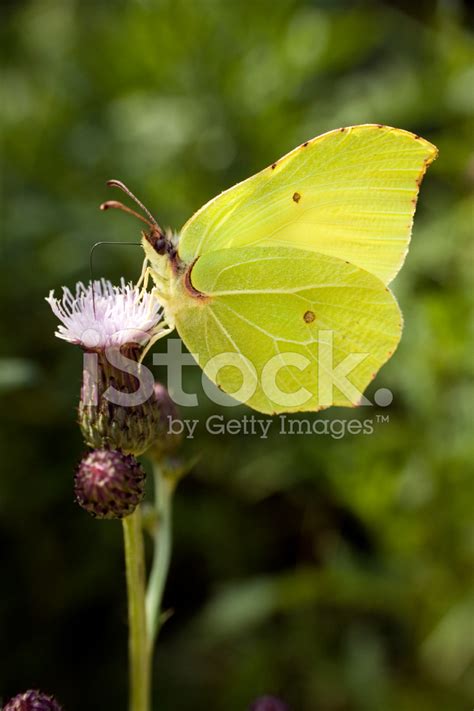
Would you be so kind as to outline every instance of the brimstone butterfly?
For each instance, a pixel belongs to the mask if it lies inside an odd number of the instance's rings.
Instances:
[[[429,164],[437,157],[437,147],[410,132],[381,125],[362,125],[334,130],[306,142],[262,171],[218,195],[195,213],[178,234],[163,231],[143,205],[134,198],[146,213],[149,230],[141,236],[147,265],[146,275],[154,279],[157,296],[163,306],[166,325],[163,335],[175,328],[199,364],[220,389],[263,413],[318,410],[331,405],[353,406],[398,345],[403,320],[396,301],[388,286],[402,265],[407,252],[420,183]],[[110,182],[134,197],[118,180]],[[112,200],[102,206],[126,208]]]

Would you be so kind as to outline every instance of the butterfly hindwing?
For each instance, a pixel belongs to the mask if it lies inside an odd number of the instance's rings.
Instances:
[[[175,315],[178,332],[205,372],[225,392],[231,394],[241,389],[244,373],[248,389],[240,390],[239,398],[258,411],[270,413],[320,409],[333,404],[349,406],[359,403],[364,389],[397,346],[401,330],[401,315],[393,295],[377,277],[336,257],[280,246],[270,247],[248,247],[237,249],[225,249],[199,257],[191,270],[189,281],[199,297],[183,291]]]

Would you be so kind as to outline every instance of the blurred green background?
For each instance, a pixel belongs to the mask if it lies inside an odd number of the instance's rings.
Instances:
[[[122,178],[164,223],[178,228],[205,200],[263,167],[304,140],[341,125],[376,121],[412,130],[437,144],[441,152],[423,184],[410,255],[394,286],[406,319],[402,345],[368,392],[386,386],[394,392],[393,405],[368,413],[389,415],[390,423],[376,423],[373,435],[278,437],[210,436],[203,427],[183,448],[185,456],[202,455],[192,474],[181,484],[176,501],[174,556],[165,600],[175,613],[162,632],[154,672],[160,711],[244,711],[252,699],[265,692],[282,696],[294,711],[451,711],[473,707],[473,561],[472,414],[472,290],[474,53],[467,2],[407,2],[154,0],[41,0],[2,3],[1,12],[3,166],[1,394],[0,559],[0,698],[36,686],[57,694],[67,711],[126,709],[126,607],[120,525],[92,520],[72,502],[72,472],[84,448],[74,419],[81,376],[81,352],[52,337],[56,323],[44,299],[50,289],[88,278],[89,246],[98,239],[135,240],[140,227],[124,215],[98,213],[98,203],[114,195],[104,187],[107,178]],[[96,254],[96,273],[111,278],[136,278],[142,264],[139,249],[109,247]],[[223,412],[202,397],[197,418]],[[361,412],[335,410],[320,417],[367,417],[367,407]],[[197,389],[200,373],[188,367],[186,388]]]

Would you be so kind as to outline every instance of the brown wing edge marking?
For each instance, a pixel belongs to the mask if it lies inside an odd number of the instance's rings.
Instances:
[[[198,256],[189,266],[186,270],[184,277],[184,285],[189,294],[194,298],[201,300],[207,300],[211,297],[196,289],[192,283],[191,277],[192,271],[195,265],[200,257]]]

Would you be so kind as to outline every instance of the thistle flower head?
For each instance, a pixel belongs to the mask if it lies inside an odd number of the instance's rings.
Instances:
[[[80,345],[87,350],[104,350],[111,347],[118,347],[132,343],[144,344],[160,330],[162,307],[153,294],[126,283],[122,278],[120,286],[113,286],[109,280],[101,279],[85,285],[80,281],[76,286],[75,296],[69,288],[63,287],[63,298],[55,298],[53,289],[46,300],[61,323],[55,332],[56,336],[71,343]]]
[[[61,707],[53,697],[36,690],[29,690],[14,697],[3,707],[3,711],[62,711]]]
[[[138,365],[145,348],[163,332],[162,308],[156,296],[121,280],[120,286],[113,286],[108,280],[102,279],[86,285],[77,283],[75,295],[64,286],[62,298],[55,298],[52,291],[46,300],[61,322],[56,331],[56,336],[71,343],[80,345],[86,353],[84,357],[83,384],[79,409],[79,423],[86,443],[92,448],[118,449],[138,455],[146,450],[160,431],[160,418],[153,394],[153,380],[151,374],[147,381],[147,371]]]
[[[78,504],[94,517],[103,519],[122,518],[131,514],[144,497],[145,473],[138,461],[131,455],[126,455],[119,451],[102,449],[90,452],[81,461],[76,472],[74,483],[75,496]]]

